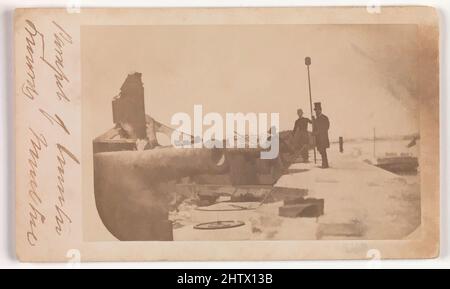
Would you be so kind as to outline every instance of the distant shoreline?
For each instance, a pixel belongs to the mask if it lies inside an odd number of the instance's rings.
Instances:
[[[415,134],[402,135],[392,136],[376,136],[375,138],[371,137],[352,138],[348,138],[348,139],[344,138],[344,143],[357,143],[369,141],[389,141],[387,140],[395,141],[399,141],[403,140],[408,141],[406,140],[420,139],[420,135],[419,133],[415,133]],[[334,140],[330,142],[334,144],[339,142],[339,140]]]

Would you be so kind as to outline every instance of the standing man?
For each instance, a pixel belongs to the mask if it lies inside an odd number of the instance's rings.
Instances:
[[[308,127],[308,123],[312,123],[310,119],[303,117],[303,110],[298,108],[297,112],[298,118],[295,122],[294,128],[293,131],[293,136],[296,143],[296,147],[298,147],[300,151],[300,153],[302,157],[303,162],[308,162],[309,156],[309,152],[308,148],[309,144],[309,138],[307,129]]]
[[[313,118],[313,133],[315,136],[316,146],[321,156],[322,160],[322,168],[329,168],[326,149],[330,147],[329,139],[328,134],[329,127],[330,125],[328,117],[323,114],[322,113],[321,103],[317,101],[314,105],[314,110],[317,118]]]

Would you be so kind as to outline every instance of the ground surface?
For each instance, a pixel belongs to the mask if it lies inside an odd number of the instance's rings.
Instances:
[[[345,239],[366,239],[370,240],[383,239],[401,239],[406,238],[420,226],[420,189],[418,176],[400,176],[375,167],[364,162],[359,158],[351,154],[340,154],[336,152],[330,151],[330,169],[321,169],[312,163],[304,164],[293,164],[290,168],[290,173],[281,177],[275,186],[282,187],[308,189],[308,197],[325,199],[325,214],[318,218],[287,218],[278,216],[278,208],[284,204],[280,202],[264,204],[260,206],[259,203],[223,203],[212,205],[211,211],[196,210],[194,206],[182,208],[178,214],[180,220],[178,228],[174,229],[174,240],[284,240]],[[246,222],[244,226],[229,229],[215,230],[197,230],[192,227],[197,223],[220,220],[239,220]],[[219,210],[232,208],[237,205],[250,208],[248,210],[224,211]]]

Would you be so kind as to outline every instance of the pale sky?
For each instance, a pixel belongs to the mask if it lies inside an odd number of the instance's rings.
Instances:
[[[303,108],[306,116],[310,118],[307,75],[304,59],[307,55],[312,58],[311,73],[313,102],[322,101],[323,112],[331,119],[330,137],[335,140],[339,135],[345,138],[372,136],[374,126],[378,135],[394,135],[418,132],[418,98],[416,86],[418,49],[417,44],[417,27],[413,25],[233,25],[207,26],[82,26],[82,84],[84,97],[83,108],[93,137],[97,136],[113,126],[111,107],[112,98],[117,95],[128,73],[134,71],[143,73],[146,112],[158,121],[168,124],[174,112],[186,112],[192,114],[194,104],[202,104],[205,112],[219,112],[225,117],[225,112],[280,112],[280,130],[292,129],[298,108]]]

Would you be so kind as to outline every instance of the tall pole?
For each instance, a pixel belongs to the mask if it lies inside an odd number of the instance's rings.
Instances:
[[[311,119],[313,119],[313,115],[312,100],[311,88],[310,73],[311,58],[310,57],[306,57],[305,60],[305,64],[307,67],[308,77],[309,93],[310,107]],[[317,161],[316,158],[316,150],[314,146],[314,161],[315,165]]]

